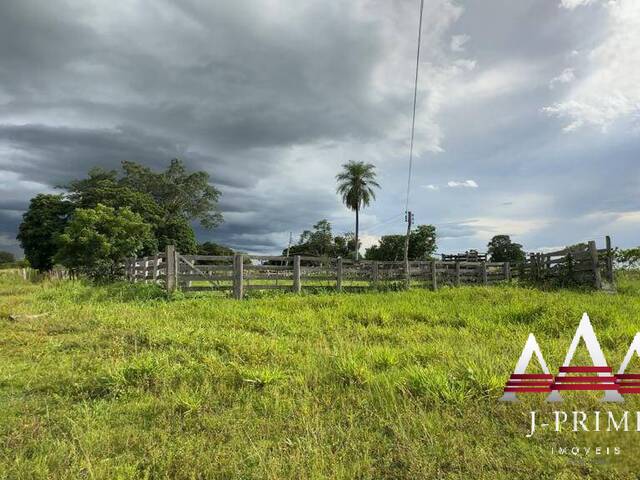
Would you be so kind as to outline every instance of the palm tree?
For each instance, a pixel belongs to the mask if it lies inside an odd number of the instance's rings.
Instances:
[[[336,177],[338,184],[337,189],[337,193],[341,195],[343,203],[350,209],[355,211],[355,260],[358,261],[359,233],[359,210],[370,204],[371,200],[375,200],[375,193],[373,188],[381,188],[376,180],[375,165],[351,160],[347,163],[342,165],[343,170]]]

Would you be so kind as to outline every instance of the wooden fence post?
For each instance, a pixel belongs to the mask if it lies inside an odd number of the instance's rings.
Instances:
[[[437,279],[437,267],[436,260],[431,260],[430,264],[431,272],[431,278],[432,288],[435,292],[438,288]]]
[[[541,280],[543,280],[544,276],[544,274],[542,266],[541,253],[537,253],[536,256],[536,261],[537,277]]]
[[[143,283],[147,284],[148,273],[149,259],[146,255],[143,259]]]
[[[169,294],[175,291],[177,286],[177,278],[178,274],[177,269],[176,254],[175,245],[166,245],[166,289]]]
[[[481,263],[481,269],[482,283],[483,285],[487,285],[488,283],[488,279],[486,262],[484,261],[482,262]]]
[[[157,282],[158,274],[158,262],[159,256],[156,254],[153,259],[153,274],[152,272],[153,278],[153,283],[155,283]]]
[[[545,276],[544,271],[544,266],[542,260],[542,254],[537,252],[536,257],[537,267],[538,271],[538,275],[541,280],[544,280]]]
[[[536,257],[534,253],[530,253],[529,259],[530,267],[530,273],[529,271],[530,280],[534,280],[534,281],[538,280],[537,270]]]
[[[510,263],[508,262],[504,262],[503,265],[503,273],[505,281],[510,282],[511,282],[511,276]]]
[[[594,274],[594,286],[597,290],[602,288],[602,282],[601,273],[599,268],[598,253],[595,241],[589,241],[588,244],[589,249],[591,258],[593,272]]]
[[[293,290],[296,294],[301,292],[300,265],[300,261],[301,259],[299,255],[295,255],[293,265]]]
[[[459,261],[456,261],[455,264],[455,286],[460,286],[461,281],[460,268],[461,266]]]
[[[378,261],[373,261],[372,266],[372,280],[373,286],[377,288],[378,287],[379,277],[379,266]]]
[[[179,257],[179,253],[176,248],[174,251],[175,277],[175,280],[176,288],[180,288],[180,266]]]
[[[138,282],[137,281],[137,258],[133,257],[131,261],[131,281],[134,283]]]
[[[405,265],[405,288],[408,289],[410,288],[411,280],[411,269],[410,262],[408,259]]]
[[[234,256],[233,271],[233,290],[234,298],[240,300],[243,298],[243,278],[244,256],[243,254],[237,254],[237,252]]]
[[[614,275],[613,261],[614,262],[612,247],[611,244],[611,238],[607,234],[606,239],[607,261],[607,278],[610,283],[613,284],[615,280]]]
[[[339,256],[336,261],[336,288],[338,292],[342,292],[342,287],[343,265],[343,259]],[[298,286],[298,290],[299,292],[299,288]]]
[[[551,270],[551,256],[549,255],[545,255],[546,259],[545,266],[545,271],[548,272]]]

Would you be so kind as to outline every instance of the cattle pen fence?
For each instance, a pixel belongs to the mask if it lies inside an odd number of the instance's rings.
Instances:
[[[577,284],[590,286],[599,289],[614,289],[613,256],[608,236],[607,247],[599,250],[594,241],[550,253],[533,253],[521,262],[458,261],[436,260],[410,261],[408,265],[401,261],[354,261],[342,258],[302,256],[270,256],[241,254],[217,256],[207,255],[183,255],[172,246],[168,246],[165,252],[154,256],[127,259],[124,266],[126,279],[135,282],[163,283],[168,292],[179,290],[186,292],[220,291],[232,294],[234,298],[241,299],[250,290],[284,290],[298,293],[305,290],[361,291],[371,289],[394,289],[412,286],[436,290],[441,286],[486,285],[517,280],[546,281],[556,279],[568,279]]]

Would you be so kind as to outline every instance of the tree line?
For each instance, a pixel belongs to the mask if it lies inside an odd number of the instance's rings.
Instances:
[[[360,248],[359,237],[359,211],[369,205],[375,198],[375,190],[380,188],[376,176],[375,166],[369,163],[350,161],[342,165],[342,171],[336,176],[338,193],[347,207],[355,212],[355,232],[351,249],[357,262]],[[436,228],[432,225],[421,225],[409,232],[408,250],[407,254],[408,260],[429,260],[437,249],[436,238]],[[398,261],[404,258],[404,254],[406,235],[387,235],[381,237],[378,244],[366,249],[365,258],[369,260],[388,261]],[[509,261],[513,262],[522,261],[525,255],[521,245],[512,241],[508,235],[495,235],[487,246],[492,261],[499,262]],[[325,219],[314,226],[314,232],[305,232],[296,246],[298,251],[318,251],[317,242],[324,242],[322,249],[328,251],[333,249],[333,253],[343,253],[337,245],[331,245],[331,226]],[[351,243],[343,241],[349,235],[335,238],[339,245],[349,247]]]
[[[282,255],[302,255],[309,256],[353,258],[356,244],[355,234],[349,232],[341,235],[334,235],[331,223],[325,218],[313,225],[312,229],[303,231],[297,243],[288,248],[283,249]],[[436,240],[435,227],[431,225],[420,225],[410,233],[410,239],[409,256],[411,260],[421,260],[431,258],[437,247]],[[387,235],[381,237],[378,243],[366,249],[364,257],[366,260],[393,261],[402,259],[404,250],[404,235]]]
[[[209,241],[198,244],[192,224],[197,221],[206,231],[215,228],[224,220],[217,209],[220,193],[210,182],[209,174],[203,171],[189,172],[181,160],[173,159],[164,170],[156,171],[135,162],[123,161],[119,170],[91,169],[86,178],[77,179],[59,187],[60,194],[38,194],[32,199],[20,225],[17,237],[30,266],[41,271],[49,270],[57,263],[74,272],[99,280],[110,280],[120,276],[124,258],[154,254],[174,244],[178,251],[186,254],[219,255],[234,255],[234,249]],[[283,255],[301,255],[352,258],[358,259],[361,245],[359,220],[360,212],[374,201],[376,190],[380,189],[374,165],[362,162],[348,161],[336,176],[336,191],[347,208],[355,212],[355,231],[336,236],[328,219],[321,219],[308,230],[303,231],[296,243],[283,250]],[[435,225],[423,224],[414,228],[409,232],[408,256],[410,260],[427,260],[433,258],[437,248],[437,234]],[[368,260],[397,261],[403,259],[405,235],[383,235],[377,243],[365,250],[364,258]],[[495,235],[487,245],[491,261],[523,261],[525,255],[521,245],[512,241],[508,235]],[[640,249],[618,250],[618,260],[628,265],[639,265]],[[0,265],[15,265],[15,259],[10,252],[0,252]]]

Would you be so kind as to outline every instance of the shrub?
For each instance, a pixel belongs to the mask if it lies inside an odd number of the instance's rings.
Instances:
[[[68,225],[58,239],[59,249],[55,257],[56,261],[67,267],[74,272],[84,274],[96,281],[110,281],[122,275],[122,263],[125,258],[136,256],[139,252],[149,249],[155,249],[155,240],[151,232],[151,227],[143,221],[142,217],[127,208],[116,209],[99,204],[95,209],[76,209]]]

